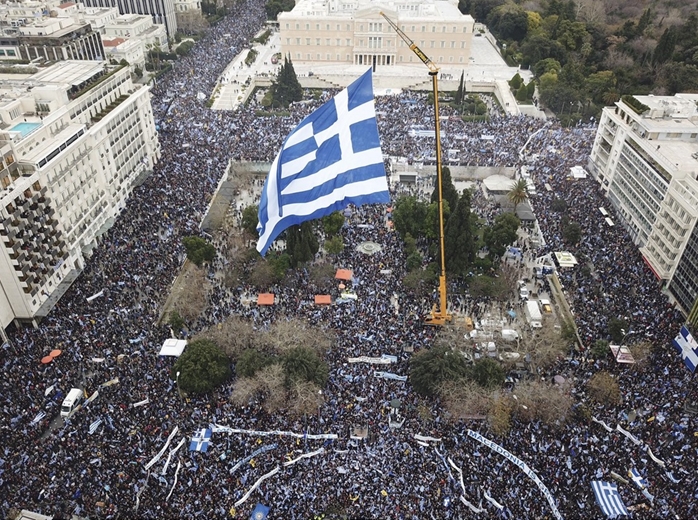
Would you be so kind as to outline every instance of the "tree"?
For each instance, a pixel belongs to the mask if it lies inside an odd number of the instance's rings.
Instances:
[[[184,328],[185,324],[184,320],[181,316],[175,309],[169,312],[168,323],[171,327],[175,334],[179,332],[180,330]]]
[[[456,93],[455,100],[456,105],[460,106],[463,103],[465,91],[464,76],[464,72],[462,71],[460,79],[458,88]]]
[[[294,225],[287,229],[285,233],[286,237],[286,250],[289,256],[290,266],[294,268],[301,264],[311,261],[315,256],[319,250],[319,243],[314,233],[311,221],[306,221],[298,225]]]
[[[520,179],[512,185],[510,190],[507,195],[507,197],[514,205],[514,214],[516,214],[516,210],[518,205],[528,200],[527,184],[525,179]]]
[[[505,253],[507,246],[511,245],[517,238],[517,232],[520,225],[520,220],[512,213],[500,213],[495,219],[493,225],[486,228],[483,234],[483,239],[489,250],[492,258],[496,258],[500,257]]]
[[[468,363],[466,359],[460,352],[445,346],[438,346],[427,350],[423,350],[411,358],[410,365],[409,379],[415,391],[424,396],[432,396],[436,394],[443,383],[450,381],[457,381],[467,378],[469,371]]]
[[[540,78],[544,74],[551,72],[555,73],[557,75],[561,70],[561,65],[559,61],[551,58],[546,58],[537,62],[533,67],[533,71],[536,77]]]
[[[327,216],[322,217],[321,221],[322,227],[324,232],[327,237],[332,237],[338,234],[342,228],[344,224],[345,220],[344,215],[340,212],[336,211]]]
[[[592,400],[599,404],[613,406],[619,404],[621,396],[620,392],[620,388],[618,383],[611,374],[605,371],[600,371],[593,375],[587,382],[587,389]]]
[[[663,33],[656,47],[652,56],[652,64],[659,64],[664,63],[670,60],[676,47],[677,39],[677,35],[673,27],[668,27]]]
[[[519,89],[523,83],[523,81],[519,73],[517,72],[511,79],[508,83],[510,87],[513,91],[515,91]]]
[[[283,357],[283,365],[287,386],[290,387],[295,383],[304,382],[309,382],[322,387],[326,384],[329,374],[329,370],[327,365],[323,359],[321,359],[315,351],[306,347],[300,346],[289,350]]]
[[[235,366],[236,375],[239,377],[252,377],[260,370],[273,362],[273,358],[268,357],[256,349],[245,349],[240,355]]]
[[[607,358],[610,352],[609,347],[609,342],[605,340],[599,339],[596,340],[591,349],[591,353],[593,354],[596,359],[603,359]]]
[[[216,252],[215,247],[201,237],[194,236],[183,237],[182,241],[186,251],[187,258],[197,266],[200,267],[205,262],[210,262],[215,258]]]
[[[616,317],[608,319],[608,333],[612,341],[616,343],[620,343],[623,339],[627,333],[628,328],[628,324],[626,320],[622,318],[617,318]]]
[[[302,100],[303,96],[303,89],[299,82],[290,57],[285,57],[284,62],[281,67],[276,78],[272,80],[272,84],[270,88],[274,106],[283,107],[288,107],[290,103]]]
[[[491,31],[501,40],[512,40],[518,42],[522,41],[525,37],[527,33],[529,20],[527,12],[522,7],[512,3],[507,3],[492,10],[487,17],[487,24]]]
[[[570,222],[565,226],[563,227],[562,232],[563,239],[566,243],[571,244],[576,244],[580,241],[581,237],[581,226],[576,222]]]
[[[406,266],[408,271],[412,271],[421,267],[422,261],[423,261],[422,256],[419,252],[415,250],[407,257],[406,262]]]
[[[324,246],[325,250],[328,254],[335,255],[339,254],[343,251],[345,247],[343,238],[339,234],[326,240]]]
[[[190,11],[176,12],[176,16],[178,32],[180,32],[186,35],[198,34],[203,32],[209,25],[202,12],[195,10],[188,10]]]
[[[502,366],[496,361],[488,357],[483,357],[476,361],[471,370],[471,378],[480,386],[487,389],[493,389],[499,387],[504,383],[505,377],[505,372]]]
[[[408,235],[417,239],[425,236],[425,223],[427,212],[427,204],[419,200],[413,196],[403,196],[398,198],[394,206],[392,214],[392,219],[395,230],[399,233],[404,241]]]
[[[258,214],[259,210],[257,205],[249,205],[244,208],[242,212],[241,225],[244,232],[251,236],[258,236],[258,233],[256,227],[259,221]]]
[[[279,13],[284,12],[291,11],[295,5],[295,0],[267,0],[265,7],[266,12],[268,20],[276,20]]]
[[[442,193],[444,202],[448,202],[450,209],[456,208],[459,198],[459,194],[452,181],[450,169],[444,165],[441,169],[442,177]],[[438,182],[431,196],[431,202],[438,202]]]
[[[450,216],[445,227],[444,236],[444,248],[446,267],[449,272],[456,275],[466,275],[477,253],[476,215],[472,213],[470,208],[471,194],[469,190],[464,190],[455,210]]]
[[[564,213],[567,209],[567,204],[565,200],[563,199],[558,198],[554,198],[551,203],[550,205],[550,209],[555,212],[558,213]]]
[[[484,275],[479,275],[469,280],[469,289],[471,296],[475,298],[482,297],[487,297],[501,301],[505,301],[508,299],[508,295],[512,292],[511,289],[501,277],[492,277]]]
[[[230,361],[223,351],[213,342],[207,340],[191,341],[183,353],[176,361],[171,372],[172,379],[176,380],[182,390],[197,394],[207,393],[228,380],[231,376]]]

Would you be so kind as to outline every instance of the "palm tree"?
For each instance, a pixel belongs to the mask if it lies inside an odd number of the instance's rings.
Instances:
[[[514,204],[514,214],[516,214],[517,205],[528,200],[527,183],[525,179],[520,179],[512,185],[511,189],[507,195],[508,199]]]

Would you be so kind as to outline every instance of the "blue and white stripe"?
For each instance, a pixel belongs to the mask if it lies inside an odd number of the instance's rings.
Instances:
[[[370,70],[329,101],[305,118],[289,135],[273,163],[262,193],[259,209],[257,229],[260,237],[256,249],[264,255],[275,239],[288,227],[321,217],[345,208],[350,204],[386,203],[390,200],[377,127],[372,86],[372,74]]]
[[[615,518],[622,515],[628,515],[628,512],[617,489],[617,484],[603,481],[592,481],[592,487],[596,500],[604,515],[609,518]]]

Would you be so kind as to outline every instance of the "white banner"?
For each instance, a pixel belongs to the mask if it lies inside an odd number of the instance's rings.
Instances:
[[[132,405],[134,408],[137,407],[143,406],[149,403],[149,398],[147,398],[143,400]]]
[[[556,519],[562,520],[562,516],[556,507],[554,498],[546,486],[539,478],[536,473],[532,471],[528,465],[502,447],[479,434],[471,430],[467,430],[468,435],[506,458],[511,462],[518,467],[530,478],[535,482],[547,500]]]
[[[277,445],[276,444],[272,444],[267,446],[263,446],[246,457],[237,462],[234,466],[230,471],[231,475],[235,473],[242,465],[248,462],[257,456],[266,452],[276,449]]]
[[[449,456],[447,459],[449,463],[453,468],[453,469],[457,471],[459,475],[459,481],[464,494],[466,492],[463,479],[463,473],[461,469],[457,466],[455,464]]]
[[[652,460],[663,468],[666,466],[665,462],[661,460],[654,456],[650,447],[648,445],[647,447],[647,451],[649,455]]]
[[[592,421],[597,423],[603,426],[606,431],[610,433],[611,432],[613,432],[613,429],[608,426],[604,421],[601,421],[592,416]]]
[[[483,490],[483,493],[486,500],[492,504],[499,510],[501,511],[504,507],[503,505],[498,502],[488,494],[486,490]]]
[[[211,423],[209,427],[214,434],[219,432],[233,434],[240,434],[262,436],[285,436],[315,440],[319,440],[338,439],[338,434],[306,434],[284,431],[261,431],[241,429],[236,429]]]
[[[620,425],[616,425],[616,430],[621,433],[634,443],[635,445],[639,445],[643,444],[643,442],[635,437],[629,432],[628,431],[623,429]]]
[[[181,461],[178,461],[178,463],[174,478],[174,481],[171,489],[169,493],[166,498],[166,502],[168,502],[170,497],[172,494],[177,483],[178,479],[178,474],[181,468]]]
[[[427,442],[441,442],[442,438],[436,438],[428,436],[424,436],[419,434],[414,434],[414,438],[418,441]]]
[[[461,496],[460,499],[464,504],[470,508],[470,510],[477,514],[481,513],[485,511],[484,509],[475,507],[474,505],[467,500],[466,500],[464,496]]]
[[[120,378],[116,377],[112,379],[101,384],[100,383],[100,388],[103,388],[111,386],[119,383],[119,379]]]
[[[315,451],[303,454],[302,454],[298,457],[289,461],[283,463],[283,466],[286,467],[292,465],[305,458],[310,458],[318,455],[324,453],[324,448],[321,448]]]
[[[378,371],[374,371],[374,375],[375,377],[405,382],[407,381],[407,376],[401,376],[393,373],[387,372]]]
[[[172,439],[178,431],[178,426],[175,427],[168,437],[166,443],[160,451],[150,462],[146,464],[144,468],[146,471],[150,469],[162,456],[168,447]]]
[[[103,290],[101,290],[98,292],[91,296],[86,298],[86,302],[90,302],[103,295]]]
[[[363,356],[350,358],[346,358],[349,363],[360,363],[379,364],[383,364],[385,365],[393,363],[397,361],[397,358],[394,356],[383,355],[380,357],[375,357]]]
[[[251,488],[247,491],[243,497],[234,504],[235,509],[236,508],[247,500],[251,494],[263,481],[281,471],[278,465],[275,469],[259,478]]]
[[[167,459],[163,468],[161,472],[161,475],[165,475],[172,457],[185,443],[187,438],[183,438],[178,445],[169,452]]]

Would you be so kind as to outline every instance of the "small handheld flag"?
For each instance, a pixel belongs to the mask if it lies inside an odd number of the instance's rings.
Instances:
[[[684,362],[689,370],[694,373],[698,364],[698,344],[686,326],[682,326],[679,334],[674,338],[673,343],[674,347],[678,350],[681,355]]]
[[[273,163],[263,189],[259,207],[257,230],[259,234],[257,249],[263,256],[273,242],[285,229],[309,220],[314,220],[345,208],[350,204],[359,205],[375,203],[388,203],[390,199],[377,126],[372,85],[372,73],[370,69],[332,99],[307,116],[288,136]]]

